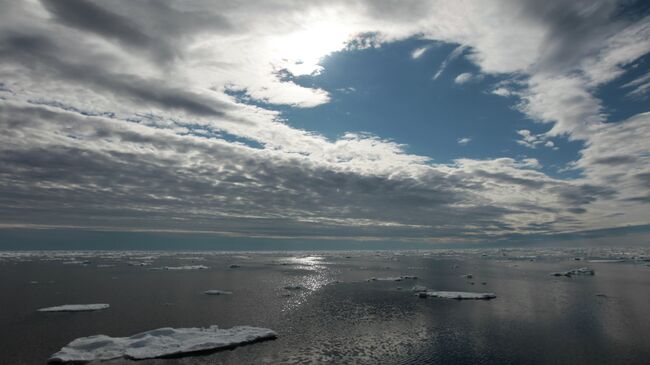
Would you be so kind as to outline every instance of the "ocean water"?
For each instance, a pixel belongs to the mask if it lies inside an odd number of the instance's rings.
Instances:
[[[161,327],[193,327],[249,325],[270,328],[278,333],[277,339],[197,356],[139,361],[138,364],[544,364],[649,364],[650,355],[650,269],[647,250],[553,249],[535,250],[476,250],[234,253],[204,252],[0,252],[0,364],[45,364],[49,356],[76,338],[94,335],[126,336]],[[493,292],[498,298],[489,301],[419,298],[410,290],[415,284],[438,290]],[[104,311],[77,313],[43,313],[36,310],[58,304],[108,303],[112,306]],[[550,273],[588,266],[595,270],[595,276],[554,277]],[[159,267],[203,264],[207,270],[164,270]],[[417,280],[371,281],[367,279],[415,274]],[[232,291],[232,295],[208,296],[202,292],[212,289]],[[623,262],[592,262],[588,260],[614,258]],[[132,363],[127,360],[113,360],[101,364]],[[300,285],[302,290],[286,290],[289,285]]]

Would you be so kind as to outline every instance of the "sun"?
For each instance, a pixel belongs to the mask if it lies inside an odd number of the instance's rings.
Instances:
[[[307,27],[296,31],[273,39],[271,43],[271,49],[273,53],[274,59],[290,72],[295,75],[307,75],[317,73],[322,69],[320,63],[323,57],[344,47],[346,43],[350,38],[352,34],[349,29],[339,24],[333,22],[314,23]]]

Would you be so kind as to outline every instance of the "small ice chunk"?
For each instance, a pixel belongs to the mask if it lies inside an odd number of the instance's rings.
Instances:
[[[217,326],[211,326],[207,328],[161,328],[145,332],[128,337],[112,337],[104,335],[98,335],[80,338],[73,341],[56,353],[52,355],[49,361],[62,363],[69,362],[84,362],[122,358],[137,360],[175,356],[235,347],[239,345],[252,343],[264,340],[275,339],[278,335],[270,329],[247,326],[239,326],[228,329],[221,329]]]
[[[583,268],[578,268],[567,271],[561,272],[557,272],[551,273],[551,276],[563,276],[570,277],[574,275],[589,275],[593,276],[595,274],[594,270],[586,267],[581,267]]]
[[[418,296],[422,298],[429,297],[433,297],[449,299],[468,300],[488,300],[496,298],[496,295],[492,293],[481,293],[469,292],[447,291],[427,291],[425,292],[418,293]]]
[[[204,292],[204,294],[209,295],[229,295],[233,293],[229,291],[217,290],[208,290]]]
[[[593,259],[595,260],[590,260],[587,262],[594,263],[618,263],[625,262],[625,260],[621,259]]]
[[[425,286],[419,285],[414,285],[411,290],[416,293],[425,292],[428,290]]]
[[[374,277],[368,280],[369,281],[395,281],[412,280],[416,280],[418,276],[406,275],[405,276],[393,277],[379,277],[381,278]]]
[[[57,306],[53,307],[50,307],[38,309],[39,312],[75,312],[94,311],[106,309],[111,306],[108,304],[68,304],[66,305]]]
[[[161,269],[165,270],[201,270],[208,269],[208,267],[204,265],[187,265],[183,266],[166,266]]]

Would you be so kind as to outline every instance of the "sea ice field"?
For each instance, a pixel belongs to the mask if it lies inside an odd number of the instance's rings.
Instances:
[[[0,252],[0,359],[1,364],[35,364],[80,362],[110,364],[222,364],[648,364],[650,353],[650,249],[612,248],[545,249],[471,249],[410,251],[217,252],[57,251]]]

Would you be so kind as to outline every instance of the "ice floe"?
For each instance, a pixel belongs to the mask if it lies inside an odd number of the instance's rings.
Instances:
[[[102,304],[70,304],[58,306],[43,308],[37,310],[40,312],[75,312],[94,311],[106,309],[110,307],[110,305],[101,303]]]
[[[425,292],[428,290],[425,286],[419,285],[414,285],[411,290],[416,293]]]
[[[84,362],[122,358],[137,360],[176,356],[236,347],[237,346],[276,338],[277,334],[270,329],[247,326],[239,326],[226,329],[222,329],[217,326],[211,326],[207,328],[161,328],[141,333],[128,337],[112,337],[104,335],[98,335],[80,338],[73,341],[51,356],[50,362]]]
[[[586,267],[581,267],[583,268],[578,268],[566,271],[561,272],[557,272],[551,273],[551,276],[563,276],[570,277],[574,275],[589,275],[593,276],[595,274],[594,270]]]
[[[496,298],[496,295],[493,293],[483,293],[469,292],[447,291],[423,291],[416,294],[421,298],[432,297],[449,299],[466,300],[488,300]]]
[[[403,276],[395,277],[378,277],[380,278],[374,277],[367,280],[369,281],[398,281],[409,280],[413,280],[417,279],[417,276],[407,275]]]
[[[207,290],[203,292],[205,293],[203,294],[210,295],[229,295],[233,293],[229,291],[217,290]]]
[[[621,259],[592,259],[594,260],[590,260],[587,262],[594,263],[618,263],[625,262],[625,260]]]
[[[201,270],[208,269],[208,267],[204,265],[186,265],[184,266],[168,266],[157,268],[155,269],[164,270]]]

